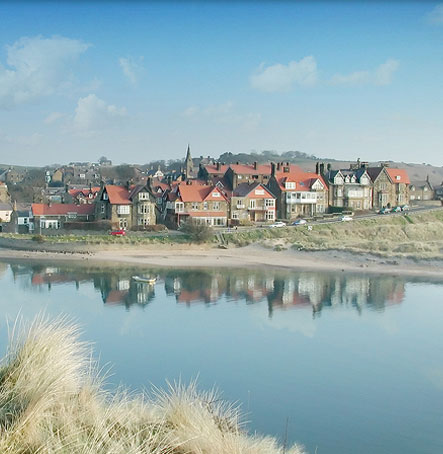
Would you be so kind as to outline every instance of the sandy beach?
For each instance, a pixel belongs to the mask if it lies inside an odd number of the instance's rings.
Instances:
[[[180,246],[158,246],[131,247],[93,251],[86,253],[46,252],[42,251],[19,251],[7,249],[0,249],[0,259],[11,260],[77,262],[87,261],[97,263],[98,266],[118,266],[118,264],[186,268],[215,268],[219,267],[234,268],[252,267],[303,270],[317,270],[359,272],[377,274],[407,275],[437,277],[443,277],[443,260],[417,260],[396,257],[391,259],[368,254],[358,254],[340,251],[302,251],[290,250],[276,251],[257,245],[238,248],[221,249],[204,246]]]

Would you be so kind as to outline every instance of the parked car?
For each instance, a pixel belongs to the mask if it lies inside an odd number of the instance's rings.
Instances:
[[[124,236],[126,235],[126,231],[122,229],[118,230],[112,231],[111,230],[110,235],[117,236]]]
[[[391,211],[391,209],[387,207],[383,208],[378,211],[378,214],[389,214]]]
[[[399,206],[397,206],[393,208],[392,211],[393,212],[401,212],[402,210],[403,209]]]
[[[286,227],[286,223],[285,223],[281,221],[277,221],[272,224],[268,226],[271,228]]]
[[[405,204],[406,205],[401,206],[401,210],[404,211],[409,211],[409,205]]]
[[[353,217],[348,215],[345,215],[340,218],[340,219],[342,222],[351,221],[353,220]]]
[[[303,225],[307,223],[308,222],[304,219],[297,219],[296,221],[292,222],[291,226],[292,225],[294,226]]]

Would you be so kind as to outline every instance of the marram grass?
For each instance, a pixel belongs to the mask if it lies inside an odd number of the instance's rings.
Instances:
[[[237,407],[223,403],[215,391],[203,393],[196,390],[195,382],[187,386],[179,383],[172,385],[166,390],[156,390],[151,397],[145,394],[133,395],[121,389],[112,394],[104,390],[102,379],[92,358],[89,345],[80,341],[78,328],[63,318],[51,321],[39,316],[32,324],[17,323],[12,331],[8,350],[0,368],[0,454],[203,454],[300,454],[305,451],[298,445],[289,449],[279,446],[274,438],[248,434],[240,423],[240,415]]]

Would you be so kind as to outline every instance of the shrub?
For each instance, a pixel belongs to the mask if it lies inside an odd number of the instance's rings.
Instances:
[[[40,234],[36,234],[32,236],[32,240],[40,243],[44,242],[45,240],[44,236]]]
[[[184,233],[188,235],[193,242],[201,243],[210,241],[214,237],[214,232],[212,228],[205,224],[197,223],[191,219],[189,219],[181,225],[180,230]]]

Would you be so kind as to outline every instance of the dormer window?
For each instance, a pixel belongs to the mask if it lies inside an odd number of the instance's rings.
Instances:
[[[295,182],[291,182],[287,181],[286,183],[285,181],[285,189],[290,190],[292,190],[296,188],[296,184]]]
[[[395,179],[398,181],[402,178],[398,175],[396,175]]]

